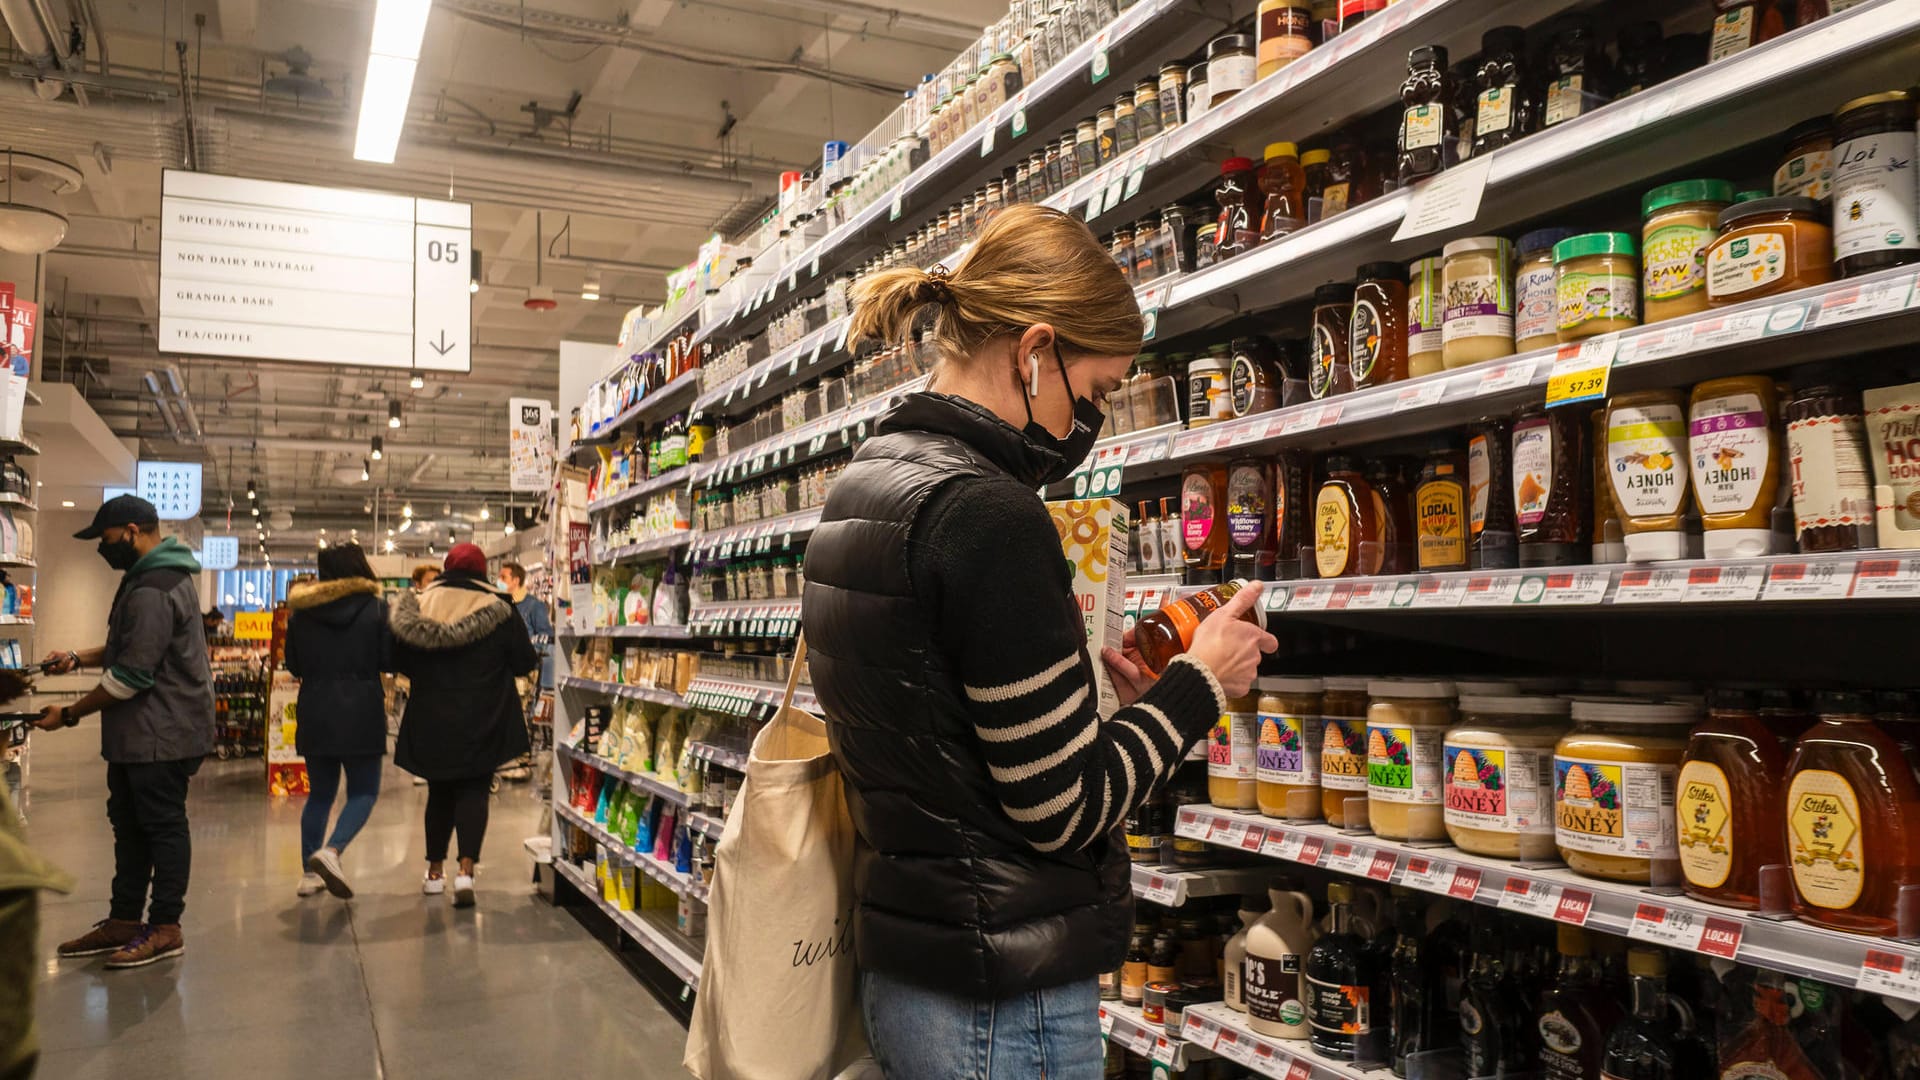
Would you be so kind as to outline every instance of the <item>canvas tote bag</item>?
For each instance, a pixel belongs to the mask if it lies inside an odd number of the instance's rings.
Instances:
[[[804,637],[799,641],[779,711],[753,741],[744,781],[715,852],[715,879],[710,891],[707,943],[683,1064],[700,1080],[817,1080],[864,1073],[867,1047],[858,1001],[852,923],[855,902],[851,871],[857,835],[845,804],[842,778],[830,754],[824,722],[792,706],[794,691],[806,654]]]

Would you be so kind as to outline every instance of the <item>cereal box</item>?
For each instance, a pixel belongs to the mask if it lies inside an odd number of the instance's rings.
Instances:
[[[1074,599],[1084,621],[1097,679],[1100,715],[1109,716],[1120,706],[1099,655],[1104,647],[1120,648],[1124,630],[1126,579],[1130,522],[1127,505],[1114,499],[1056,501],[1046,504],[1060,538],[1073,581]]]

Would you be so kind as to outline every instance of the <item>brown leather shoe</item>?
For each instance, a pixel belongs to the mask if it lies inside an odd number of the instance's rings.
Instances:
[[[61,944],[57,948],[57,955],[62,958],[76,958],[117,952],[139,937],[145,928],[144,923],[110,918],[98,922],[86,934]]]
[[[109,957],[104,966],[108,969],[115,970],[138,967],[184,954],[185,948],[181,928],[176,924],[149,924],[140,935]]]

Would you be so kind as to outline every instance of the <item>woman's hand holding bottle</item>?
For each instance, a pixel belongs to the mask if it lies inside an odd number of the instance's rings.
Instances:
[[[1243,697],[1250,691],[1263,654],[1272,653],[1277,647],[1277,639],[1249,617],[1264,590],[1263,582],[1252,582],[1240,589],[1221,607],[1207,614],[1194,632],[1188,655],[1206,665],[1229,697]]]

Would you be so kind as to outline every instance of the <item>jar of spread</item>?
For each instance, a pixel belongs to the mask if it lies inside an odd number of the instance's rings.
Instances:
[[[1312,820],[1322,817],[1320,749],[1324,730],[1322,707],[1323,681],[1317,677],[1258,678],[1258,744],[1256,750],[1256,792],[1259,811],[1268,816],[1294,820]]]
[[[1109,106],[1097,110],[1095,122],[1097,163],[1103,165],[1113,160],[1117,153],[1117,122],[1113,107]]]
[[[1518,565],[1517,541],[1511,467],[1511,435],[1509,422],[1501,418],[1483,418],[1470,425],[1467,454],[1468,490],[1469,568],[1474,569],[1509,569]]]
[[[1719,12],[1713,22],[1709,41],[1708,62],[1717,62],[1784,33],[1787,27],[1786,15],[1782,8],[1782,0],[1716,0],[1715,5]]]
[[[1109,252],[1131,286],[1140,284],[1133,273],[1134,253],[1134,231],[1131,225],[1124,225],[1116,228],[1109,241]]]
[[[1348,365],[1350,385],[1357,390],[1407,379],[1407,337],[1402,324],[1409,305],[1407,273],[1401,263],[1377,262],[1360,266],[1349,327]]]
[[[1787,196],[1756,199],[1731,205],[1718,216],[1719,235],[1706,253],[1706,292],[1709,306],[1731,305],[1832,280],[1832,235],[1819,204],[1808,197]]]
[[[1368,679],[1353,677],[1327,677],[1323,681],[1322,715],[1324,719],[1321,752],[1322,813],[1328,823],[1345,828],[1364,827],[1367,823],[1363,818],[1368,792],[1366,721],[1369,704]],[[1359,813],[1350,820],[1347,811],[1350,798]]]
[[[1232,360],[1229,381],[1229,389],[1232,415],[1237,418],[1282,407],[1285,378],[1277,352],[1267,339],[1256,336],[1235,339],[1231,342]]]
[[[1805,554],[1876,548],[1877,529],[1871,473],[1867,464],[1863,408],[1859,394],[1817,375],[1794,388],[1785,412],[1797,549]]]
[[[1255,785],[1255,748],[1258,702],[1252,695],[1228,700],[1226,712],[1216,721],[1207,741],[1209,798],[1213,805],[1225,809],[1254,809],[1257,805]]]
[[[1789,130],[1785,138],[1786,146],[1779,164],[1774,171],[1771,195],[1776,196],[1800,196],[1816,200],[1825,208],[1831,199],[1834,163],[1834,139],[1831,119],[1825,116],[1817,116],[1801,122]]]
[[[1446,732],[1455,723],[1453,684],[1440,680],[1380,679],[1368,684],[1367,744],[1369,825],[1376,835],[1393,840],[1431,841],[1445,838],[1443,750]]]
[[[1378,572],[1386,554],[1382,540],[1385,524],[1384,504],[1349,456],[1334,453],[1325,459],[1326,475],[1314,502],[1314,556],[1319,578],[1372,575]]]
[[[1768,376],[1756,375],[1710,380],[1693,387],[1688,408],[1691,475],[1695,501],[1705,531],[1704,550],[1706,558],[1721,559],[1768,555],[1771,545],[1771,519],[1780,477],[1775,419],[1779,416],[1774,381]]]
[[[990,117],[993,112],[1017,95],[1022,85],[1019,69],[1012,55],[1006,51],[994,55],[989,66],[982,99],[982,117]]]
[[[1514,300],[1515,308],[1514,347],[1517,353],[1555,346],[1558,342],[1558,306],[1556,276],[1553,258],[1553,245],[1575,234],[1572,230],[1561,228],[1543,228],[1523,234],[1516,245],[1518,260],[1515,275]]]
[[[1139,141],[1144,142],[1159,135],[1163,131],[1159,96],[1156,80],[1149,78],[1143,78],[1137,81],[1132,96],[1135,125]]]
[[[1162,209],[1160,216],[1160,225],[1166,239],[1171,261],[1163,264],[1163,273],[1191,273],[1196,267],[1196,235],[1198,231],[1206,231],[1203,224],[1204,214],[1198,207],[1182,204],[1172,204]]]
[[[1445,306],[1443,317],[1443,362],[1449,370],[1508,355],[1514,352],[1514,307],[1512,290],[1512,244],[1503,238],[1487,236],[1455,240],[1444,246],[1442,277]]]
[[[1642,265],[1645,321],[1649,323],[1705,310],[1709,303],[1706,288],[1706,253],[1719,234],[1718,218],[1733,200],[1733,185],[1725,181],[1708,179],[1676,182],[1651,189],[1643,199]]]
[[[1465,455],[1450,440],[1436,445],[1429,453],[1423,465],[1415,493],[1416,567],[1423,572],[1468,570],[1467,508],[1469,504]]]
[[[1558,338],[1563,343],[1639,325],[1640,280],[1635,239],[1627,233],[1587,233],[1563,240],[1554,246],[1558,311]]]
[[[1187,68],[1178,62],[1170,62],[1162,65],[1158,72],[1157,83],[1159,119],[1163,131],[1171,131],[1186,121],[1186,90]]]
[[[1350,374],[1348,351],[1350,343],[1350,319],[1355,290],[1352,284],[1333,283],[1318,286],[1313,293],[1312,325],[1309,346],[1308,388],[1311,399],[1320,400],[1348,391]]]
[[[1575,699],[1570,709],[1575,728],[1557,743],[1554,756],[1555,843],[1563,860],[1576,872],[1596,878],[1638,884],[1654,883],[1657,871],[1661,884],[1673,883],[1679,878],[1674,798],[1679,765],[1685,751],[1688,729],[1701,716],[1699,706],[1679,703],[1652,703],[1623,699]]]
[[[1290,0],[1262,0],[1257,10],[1257,78],[1263,79],[1303,56],[1313,48],[1316,25],[1310,7]]]
[[[1557,743],[1568,730],[1569,701],[1553,696],[1469,696],[1463,693],[1459,700],[1460,722],[1444,734],[1445,830],[1456,847],[1473,854],[1548,862],[1556,857],[1554,814],[1554,754]]]
[[[1100,163],[1098,117],[1089,117],[1079,121],[1076,127],[1075,138],[1075,159],[1079,175],[1085,175],[1097,169]]]
[[[1834,259],[1843,278],[1920,260],[1920,215],[1915,214],[1920,195],[1913,174],[1916,147],[1915,102],[1909,91],[1896,90],[1855,99],[1841,106],[1834,116]]]
[[[1115,119],[1115,150],[1116,156],[1127,153],[1139,145],[1140,138],[1135,113],[1134,99],[1132,93],[1122,93],[1116,98],[1112,107]]]
[[[1543,404],[1522,412],[1514,421],[1511,448],[1513,506],[1518,529],[1518,550],[1520,566],[1566,566],[1583,561],[1588,543],[1588,526],[1590,469],[1586,452],[1588,422],[1580,410],[1568,408],[1546,409]]]
[[[1684,398],[1675,390],[1641,390],[1612,395],[1603,411],[1604,439],[1595,449],[1595,460],[1601,464],[1617,511],[1623,535],[1626,558],[1632,561],[1674,560],[1686,556],[1684,521],[1688,495],[1688,429]]]
[[[1186,101],[1184,119],[1188,122],[1196,120],[1205,114],[1208,109],[1210,89],[1208,81],[1208,66],[1204,61],[1187,68],[1185,85]]]
[[[1759,695],[1751,690],[1715,689],[1708,694],[1708,718],[1692,730],[1678,777],[1676,808],[1678,854],[1687,894],[1709,902],[1750,909],[1759,907],[1759,871],[1765,865],[1787,865],[1783,833],[1786,749],[1758,713]]]
[[[1257,76],[1259,66],[1253,37],[1247,34],[1229,33],[1216,38],[1209,43],[1207,52],[1209,109],[1217,107],[1253,84]]]
[[[1220,180],[1214,190],[1215,200],[1220,209],[1215,238],[1215,254],[1218,259],[1225,259],[1252,249],[1260,243],[1259,228],[1263,198],[1255,182],[1254,166],[1251,159],[1236,157],[1223,161]]]
[[[1444,371],[1443,332],[1444,307],[1443,298],[1443,261],[1439,256],[1418,259],[1407,266],[1407,371],[1409,379]]]
[[[1186,377],[1188,408],[1187,428],[1201,427],[1229,418],[1231,406],[1230,375],[1232,364],[1230,346],[1223,344],[1211,345],[1207,353],[1198,355],[1187,366]]]
[[[1162,231],[1157,216],[1136,221],[1133,226],[1135,235],[1133,279],[1136,284],[1146,284],[1172,272],[1169,266],[1171,254],[1167,238]]]

